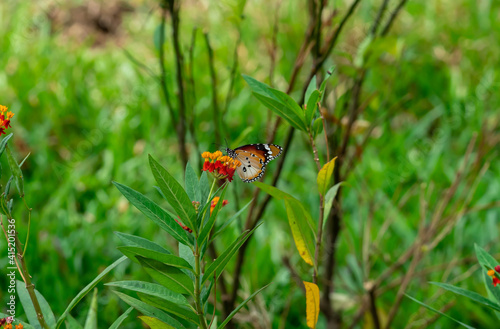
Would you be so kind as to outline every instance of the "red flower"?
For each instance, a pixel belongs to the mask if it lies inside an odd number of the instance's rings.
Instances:
[[[7,129],[11,127],[10,122],[12,121],[10,120],[14,115],[14,113],[10,112],[10,111],[5,114],[8,108],[6,106],[0,105],[0,136],[7,133],[5,133],[5,129]],[[6,118],[5,116],[6,114]]]
[[[207,152],[203,152],[202,156],[205,160],[203,167],[203,171],[208,171],[213,174],[215,178],[220,179],[225,179],[227,178],[230,183],[233,179],[234,174],[237,167],[241,166],[241,162],[232,158],[228,156],[223,156],[221,151],[217,151],[213,153]]]
[[[497,284],[500,283],[500,279],[499,279],[495,277],[493,279],[493,285],[496,287]]]
[[[495,271],[498,273],[500,273],[500,265],[496,265],[498,266],[495,266]]]

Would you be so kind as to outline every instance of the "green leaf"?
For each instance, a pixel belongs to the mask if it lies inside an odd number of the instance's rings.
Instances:
[[[197,175],[192,167],[189,162],[188,162],[186,166],[185,175],[185,179],[186,191],[191,201],[196,201],[201,202],[201,194],[200,190],[199,181]]]
[[[187,232],[159,206],[148,198],[140,193],[124,185],[114,182],[113,183],[118,189],[133,205],[165,231],[178,241],[184,244],[191,246],[193,245],[193,237]]]
[[[455,319],[444,313],[439,311],[424,303],[406,294],[405,295],[406,297],[410,299],[424,307],[447,318],[467,328],[471,329],[475,329],[475,328],[470,326]]]
[[[117,318],[109,328],[110,329],[118,329],[122,323],[130,314],[132,312],[134,308],[133,307],[129,307],[126,312],[124,312],[121,316]]]
[[[172,253],[168,250],[157,244],[156,243],[141,237],[119,232],[114,232],[121,240],[126,246],[136,247],[140,247],[158,252],[161,253],[170,254]]]
[[[23,197],[24,195],[24,188],[23,177],[22,172],[13,155],[9,147],[7,145],[5,148],[7,156],[9,166],[13,176],[14,176],[14,180],[20,196]]]
[[[203,287],[200,298],[201,298],[202,305],[205,306],[206,302],[207,302],[214,284],[214,282],[213,280],[209,280],[209,285]]]
[[[191,268],[195,268],[195,259],[193,250],[192,250],[188,247],[180,243],[178,245],[179,257],[183,259],[188,262],[191,267]],[[186,275],[187,273],[194,283],[195,279],[194,272],[189,271],[185,271]]]
[[[212,236],[212,241],[220,234],[235,220],[244,212],[253,201],[254,200],[251,200],[236,213],[223,223]]]
[[[307,131],[306,124],[304,121],[302,113],[297,114],[297,113],[289,108],[288,105],[269,97],[263,96],[256,93],[252,94],[265,106],[279,116],[286,120],[289,124],[295,128],[303,131]]]
[[[496,311],[500,311],[500,305],[482,296],[475,292],[460,288],[449,284],[436,282],[429,282],[434,285],[435,285],[444,289],[466,297],[484,305]]]
[[[251,295],[235,308],[221,324],[221,325],[218,326],[218,329],[223,329],[227,324],[238,312],[241,308],[242,308],[252,299],[259,293],[264,289],[268,287],[271,284],[269,284],[265,286],[256,291]]]
[[[137,258],[148,274],[162,285],[172,291],[177,293],[184,294],[194,295],[194,286],[192,281],[189,276],[177,268],[152,259],[145,258],[137,255]]]
[[[331,210],[333,200],[336,196],[339,189],[343,182],[339,182],[330,188],[326,194],[324,201],[325,206],[324,213],[324,218],[328,218],[328,216]],[[326,225],[326,219],[323,224]]]
[[[311,227],[309,227],[308,222],[304,219],[311,216],[297,199],[290,198],[285,200],[285,205],[287,210],[287,214],[293,238],[300,255],[305,262],[310,265],[316,267],[313,256],[314,254],[314,239]]]
[[[243,75],[243,77],[252,90],[254,95],[260,102],[278,115],[286,120],[294,127],[303,131],[306,131],[306,125],[301,107],[288,95],[265,84],[247,75]]]
[[[335,157],[324,165],[319,172],[317,176],[317,181],[318,189],[319,193],[323,196],[325,196],[328,188],[330,184],[335,166],[335,163],[336,157]]]
[[[77,295],[71,302],[63,313],[57,321],[56,328],[59,328],[69,313],[80,301],[85,295],[99,283],[104,276],[117,266],[127,259],[127,257],[123,256],[105,269],[90,283],[86,287],[80,291]]]
[[[84,329],[96,329],[97,327],[97,290],[95,287],[89,310],[87,316],[85,324]]]
[[[2,155],[6,147],[7,143],[9,140],[13,135],[13,133],[9,133],[11,134],[5,136],[0,143],[0,156]]]
[[[228,184],[225,184],[220,187],[213,193],[212,194],[210,199],[204,205],[204,206],[199,208],[197,223],[199,223],[199,227],[203,224],[207,217],[208,216],[206,215],[210,216],[209,213],[207,215],[206,210],[211,206],[211,203],[213,200],[222,189],[225,189]]]
[[[38,321],[37,315],[28,291],[24,282],[17,280],[16,283],[16,287],[19,298],[27,317],[28,321],[33,327],[37,328],[41,328],[41,327]],[[35,294],[39,302],[40,307],[42,312],[44,316],[45,321],[49,327],[53,328],[56,323],[54,315],[47,301],[39,291],[35,289]]]
[[[322,101],[325,93],[324,92],[326,88],[326,85],[327,81],[334,72],[337,69],[335,68],[337,67],[333,66],[328,69],[324,79],[320,87],[319,91],[321,95],[320,103]]]
[[[112,291],[121,299],[130,306],[134,307],[136,309],[143,314],[150,317],[156,318],[161,321],[170,326],[174,329],[184,328],[184,326],[178,321],[169,315],[162,311],[139,300],[117,291]]]
[[[320,116],[318,119],[317,117],[314,121],[312,128],[313,137],[315,138],[317,136],[322,133],[323,129],[323,120]]]
[[[202,285],[209,279],[210,279],[215,271],[216,274],[216,280],[218,279],[227,264],[232,257],[241,246],[250,236],[261,224],[258,224],[255,228],[250,231],[246,231],[241,234],[219,257],[206,268],[201,284]]]
[[[256,181],[252,183],[255,185],[263,191],[267,193],[277,200],[284,200],[293,196],[287,193],[282,191],[275,187],[261,182]]]
[[[222,208],[224,199],[228,184],[225,184],[218,202],[213,210],[212,214],[210,214],[209,219],[205,225],[201,228],[201,231],[198,238],[198,245],[203,246],[205,242],[209,239],[210,233],[215,223],[219,210]]]
[[[69,314],[68,315],[66,318],[65,325],[66,325],[66,329],[83,329],[82,325],[73,317]]]
[[[314,75],[310,82],[308,86],[305,94],[305,98],[304,99],[308,101],[310,99],[311,95],[317,88],[317,82],[316,75]]]
[[[320,96],[320,95],[319,91],[315,90],[314,90],[310,97],[308,98],[305,113],[305,120],[307,127],[311,126],[314,116],[318,107],[318,103]]]
[[[165,323],[158,319],[153,317],[143,316],[139,316],[140,319],[151,329],[177,329]]]
[[[499,262],[496,260],[487,252],[482,248],[476,244],[475,243],[475,248],[476,256],[482,268],[487,270],[494,269],[496,265],[497,266]]]
[[[170,254],[166,254],[162,253],[152,250],[139,247],[126,246],[124,247],[117,247],[121,252],[135,262],[139,263],[137,256],[140,256],[161,262],[167,265],[175,267],[181,269],[186,269],[190,271],[195,272],[191,266],[188,262],[181,258],[177,256]]]
[[[210,190],[210,185],[208,180],[207,171],[203,171],[199,181],[200,190],[201,194],[201,200],[200,208],[204,206],[209,196]]]
[[[189,307],[190,305],[187,299],[181,294],[173,292],[162,286],[158,284],[148,282],[138,281],[119,281],[115,282],[106,283],[105,285],[124,289],[157,297],[176,304]]]
[[[197,215],[191,201],[186,192],[173,176],[170,175],[167,170],[160,165],[150,154],[149,156],[150,166],[154,176],[160,188],[170,204],[180,218],[183,223],[192,229],[197,233],[197,228],[194,224]]]
[[[139,298],[143,301],[149,305],[163,310],[178,317],[198,325],[199,321],[198,315],[191,310],[185,307],[180,306],[157,297],[148,295],[146,294],[138,293]]]
[[[260,182],[255,182],[254,184],[261,189],[272,196],[280,200],[284,200],[287,211],[288,218],[294,240],[300,255],[307,263],[315,267],[316,265],[313,260],[315,235],[315,230],[314,223],[309,213],[302,204],[302,203],[288,194],[276,188]]]
[[[160,23],[155,29],[153,35],[153,40],[156,51],[157,50],[158,52],[163,45],[162,43],[161,45],[161,38],[160,36],[162,32],[162,26]],[[163,43],[165,43],[165,35],[164,38]]]

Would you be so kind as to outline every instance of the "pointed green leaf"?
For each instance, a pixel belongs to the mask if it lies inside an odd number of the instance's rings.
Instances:
[[[284,200],[284,199],[292,197],[291,195],[287,193],[282,191],[275,187],[261,182],[256,181],[252,183],[255,185],[263,191],[267,193],[277,200]]]
[[[202,227],[200,234],[198,238],[198,243],[201,247],[208,239],[211,231],[215,223],[219,210],[222,208],[224,199],[228,184],[225,184],[218,202],[213,210],[212,214],[210,214],[209,219],[206,224]]]
[[[112,291],[121,299],[130,306],[134,307],[136,309],[143,314],[150,317],[156,318],[161,321],[171,326],[175,329],[184,328],[184,326],[178,321],[169,315],[162,311],[139,300],[117,291]]]
[[[2,155],[6,147],[7,143],[9,140],[13,135],[13,133],[9,133],[11,134],[5,136],[0,143],[0,156]]]
[[[165,323],[158,319],[153,317],[143,316],[139,316],[139,320],[140,319],[151,329],[177,329]]]
[[[200,298],[201,298],[202,305],[205,306],[206,302],[207,302],[214,284],[213,278],[209,280],[209,285],[207,286],[203,286],[203,287]]]
[[[308,98],[306,107],[305,112],[305,120],[307,127],[310,127],[315,114],[318,107],[318,103],[320,96],[320,95],[319,91],[315,90],[314,90],[309,98]]]
[[[291,110],[287,105],[275,100],[274,98],[266,97],[256,93],[252,94],[265,106],[279,116],[284,119],[293,127],[302,131],[307,131],[306,124],[303,117],[302,113],[298,114]]]
[[[337,69],[335,68],[337,67],[333,66],[328,69],[324,79],[320,87],[319,91],[321,95],[320,101],[321,103],[325,94],[326,85],[327,81],[334,72]]]
[[[124,312],[121,316],[117,318],[109,328],[110,329],[118,329],[122,323],[130,314],[132,312],[134,308],[133,307],[129,307],[126,312]]]
[[[208,179],[207,172],[203,171],[199,181],[200,190],[201,194],[201,201],[200,208],[204,206],[209,196],[210,190],[210,185]]]
[[[265,286],[256,291],[246,299],[232,311],[224,321],[218,327],[218,329],[223,329],[227,324],[239,311],[242,308],[259,293],[264,289],[268,287],[271,284],[269,284]]]
[[[329,214],[331,210],[333,200],[336,196],[339,189],[343,182],[339,182],[330,188],[326,194],[324,201],[325,206],[324,213],[324,218],[328,218]],[[326,225],[326,219],[323,224]]]
[[[251,200],[236,213],[233,215],[221,225],[213,235],[212,237],[212,241],[220,234],[235,220],[244,212],[253,201],[254,200]]]
[[[405,295],[406,297],[410,299],[424,307],[447,318],[469,329],[475,329],[475,328],[470,326],[455,319],[444,313],[439,311],[424,303],[406,294]]]
[[[107,283],[104,285],[120,288],[161,298],[172,303],[183,306],[190,307],[190,305],[186,298],[181,294],[173,292],[162,286],[158,284],[154,283],[139,281],[119,281]]]
[[[83,329],[82,325],[72,316],[69,313],[67,317],[66,316],[65,326],[66,324],[66,329]]]
[[[335,163],[336,157],[335,157],[324,165],[319,172],[317,176],[317,181],[318,189],[319,193],[323,196],[325,196],[328,188],[330,184],[335,166]]]
[[[114,232],[126,246],[136,247],[140,247],[158,252],[161,253],[170,254],[172,253],[168,250],[159,245],[154,242],[141,237],[128,234],[119,232]]]
[[[9,147],[7,145],[5,148],[9,166],[13,176],[14,176],[14,180],[20,196],[23,197],[24,195],[24,188],[23,177],[22,172]]]
[[[323,119],[320,117],[314,120],[312,128],[313,137],[315,138],[317,136],[322,133],[323,129]]]
[[[24,282],[17,280],[16,283],[16,287],[19,298],[27,317],[29,323],[36,328],[41,328],[41,327],[38,321],[37,315],[33,305],[28,291]],[[47,301],[39,291],[35,289],[35,295],[36,295],[46,322],[49,327],[54,327],[56,323],[54,315]]]
[[[164,168],[150,155],[149,158],[151,170],[160,188],[170,204],[180,218],[183,223],[196,232],[197,228],[195,226],[196,213],[193,205],[186,192],[170,173]]]
[[[302,259],[308,264],[312,266],[316,266],[313,259],[314,251],[314,240],[311,229],[305,220],[306,216],[310,216],[296,199],[286,199],[285,202],[289,223],[296,246]]]
[[[201,196],[199,182],[197,175],[194,170],[190,164],[191,163],[187,163],[185,173],[185,181],[186,191],[191,201],[196,201],[201,202]]]
[[[500,305],[482,296],[475,292],[460,288],[449,284],[436,282],[428,282],[444,289],[466,297],[484,305],[496,311],[500,311]]]
[[[199,324],[199,318],[197,314],[190,309],[181,306],[174,303],[169,302],[157,297],[141,293],[138,293],[139,298],[147,304],[157,308],[165,311],[180,318],[188,321],[195,324]]]
[[[310,99],[311,95],[317,88],[317,82],[316,75],[314,75],[310,82],[308,86],[305,94],[305,98],[303,98],[307,101]]]
[[[213,276],[214,272],[216,273],[216,280],[219,277],[227,264],[232,257],[241,246],[250,236],[261,224],[258,224],[255,228],[250,231],[246,231],[241,234],[219,257],[206,268],[202,281],[202,285],[209,279]]]
[[[136,257],[149,275],[163,286],[176,293],[194,295],[194,286],[192,280],[183,272],[177,268],[157,261],[139,256]]]
[[[63,313],[59,318],[56,325],[56,328],[59,328],[64,321],[66,317],[69,313],[79,302],[87,293],[97,285],[104,276],[117,266],[127,259],[127,257],[123,256],[105,269],[90,283],[86,287],[80,291],[77,295],[71,302]]]
[[[487,270],[494,269],[497,264],[498,266],[498,261],[494,259],[491,255],[482,248],[476,244],[475,245],[475,250],[478,261],[483,269]]]
[[[190,271],[195,272],[191,266],[188,262],[181,258],[175,255],[162,253],[152,250],[140,247],[126,246],[124,247],[117,247],[121,252],[135,262],[139,263],[137,256],[140,256],[161,262],[167,265],[175,267],[181,269],[186,269]]]
[[[148,198],[140,193],[126,186],[116,182],[113,182],[118,189],[135,207],[178,241],[184,244],[191,246],[193,245],[193,237],[187,232],[159,206]]]
[[[97,290],[95,287],[90,307],[86,318],[84,329],[96,329],[97,327]]]

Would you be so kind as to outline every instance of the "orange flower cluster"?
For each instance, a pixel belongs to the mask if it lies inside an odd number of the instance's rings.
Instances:
[[[492,282],[495,287],[500,283],[500,278],[499,278],[497,273],[500,273],[500,265],[496,265],[493,271],[493,269],[488,270],[487,275],[488,273],[488,276],[492,277],[493,282]]]
[[[0,321],[0,329],[13,329],[12,322],[12,317],[8,317],[6,318],[1,318]],[[17,324],[16,326],[15,324],[15,329],[23,329],[23,324]]]
[[[215,178],[219,179],[223,179],[227,178],[230,183],[233,179],[234,174],[237,167],[241,166],[241,162],[232,158],[228,156],[224,156],[221,151],[217,151],[213,153],[207,152],[203,152],[201,156],[205,159],[203,171],[208,171],[213,174]]]
[[[0,104],[0,136],[6,134],[5,130],[11,127],[10,122],[10,121],[14,115],[14,113],[10,112],[4,113],[9,109],[5,106]]]
[[[212,215],[212,213],[217,204],[220,199],[220,198],[216,196],[217,197],[214,197],[211,203],[210,208],[210,215]],[[223,200],[222,207],[223,207],[228,204],[228,200]]]

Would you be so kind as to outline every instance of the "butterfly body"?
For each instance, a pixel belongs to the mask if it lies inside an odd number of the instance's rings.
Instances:
[[[237,168],[237,173],[243,182],[252,182],[258,180],[263,176],[266,167],[269,162],[281,155],[283,149],[279,146],[274,144],[248,144],[234,149],[226,148],[227,155],[236,160],[240,161],[242,165]]]

